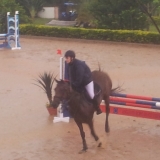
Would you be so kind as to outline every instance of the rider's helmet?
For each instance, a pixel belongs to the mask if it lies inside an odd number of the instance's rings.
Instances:
[[[64,57],[67,57],[65,58],[70,57],[74,59],[75,59],[76,55],[75,57],[75,52],[71,50],[69,50],[65,53]]]

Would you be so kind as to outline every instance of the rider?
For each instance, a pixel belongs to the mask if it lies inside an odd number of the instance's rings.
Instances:
[[[75,58],[75,52],[71,50],[68,50],[64,55],[66,63],[68,64],[68,70],[69,80],[73,89],[79,92],[80,92],[85,88],[87,91],[89,95],[92,100],[94,106],[97,112],[97,115],[102,113],[102,111],[100,109],[94,93],[94,86],[93,81],[92,74],[90,69],[84,61],[79,60]]]

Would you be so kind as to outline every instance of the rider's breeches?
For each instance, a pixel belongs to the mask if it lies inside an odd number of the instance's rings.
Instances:
[[[91,99],[93,99],[95,95],[94,92],[94,85],[92,80],[90,83],[85,86],[86,89]]]

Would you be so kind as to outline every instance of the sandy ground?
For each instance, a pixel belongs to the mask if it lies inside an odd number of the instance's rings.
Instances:
[[[160,46],[152,45],[146,45],[122,43],[101,42],[70,40],[64,39],[34,38],[24,37],[20,39],[22,48],[21,50],[0,50],[0,160],[69,160],[73,159],[82,160],[86,160],[90,159],[95,160],[143,160],[159,160],[160,154],[160,122],[156,120],[145,119],[111,114],[109,118],[111,132],[108,136],[104,131],[104,126],[105,114],[94,117],[95,129],[103,143],[103,148],[97,148],[96,144],[90,134],[88,127],[84,125],[87,143],[89,148],[87,152],[83,154],[77,154],[82,147],[79,131],[72,118],[69,123],[53,123],[53,116],[49,116],[45,106],[47,98],[44,92],[39,88],[33,84],[33,79],[37,78],[38,74],[45,71],[52,72],[56,75],[59,71],[59,55],[55,54],[57,49],[61,49],[63,53],[70,48],[77,53],[77,58],[87,61],[92,70],[98,68],[97,62],[99,61],[103,70],[108,72],[111,77],[114,87],[118,84],[123,84],[123,88],[125,89],[125,93],[155,97],[160,97]]]

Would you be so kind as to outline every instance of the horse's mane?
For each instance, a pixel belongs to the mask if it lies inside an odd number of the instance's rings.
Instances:
[[[82,101],[89,103],[90,103],[90,100],[88,96],[87,98],[87,94],[85,90],[81,92],[79,92],[73,89],[70,85],[69,81],[61,80],[60,83],[63,84],[68,84],[66,86],[67,88],[66,89],[70,92],[66,93],[68,94],[68,98],[69,96],[71,101],[72,99],[73,101],[78,102],[80,98],[82,103]]]

